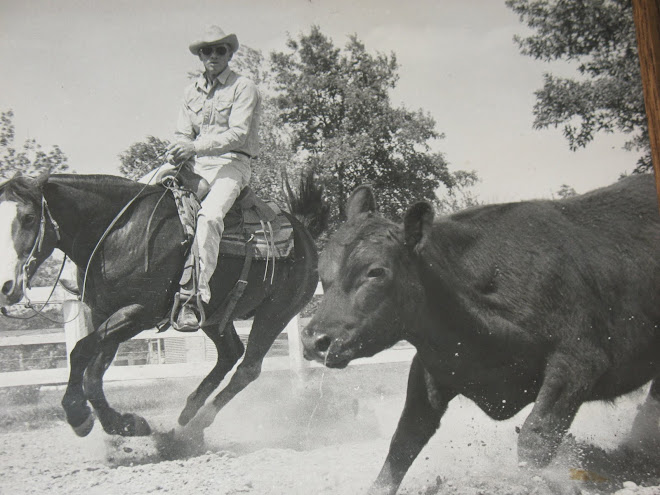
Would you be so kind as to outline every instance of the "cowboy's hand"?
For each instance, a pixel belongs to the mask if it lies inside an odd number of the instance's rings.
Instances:
[[[176,143],[170,145],[167,150],[167,154],[168,160],[175,164],[179,164],[184,163],[194,156],[195,156],[196,152],[192,142],[185,141]]]

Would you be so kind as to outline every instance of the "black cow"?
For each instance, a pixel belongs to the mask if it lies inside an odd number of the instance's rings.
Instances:
[[[658,411],[660,397],[660,217],[652,175],[636,175],[584,195],[556,201],[532,201],[476,207],[434,221],[432,207],[422,202],[409,209],[402,227],[377,215],[372,189],[362,186],[355,190],[348,202],[348,220],[333,236],[321,257],[319,269],[325,294],[316,313],[302,335],[307,357],[340,369],[356,358],[370,356],[404,339],[418,350],[411,366],[406,403],[384,464],[371,493],[395,493],[410,465],[436,430],[450,400],[459,394],[471,399],[492,418],[499,420],[510,418],[531,402],[536,402],[519,435],[517,455],[531,466],[542,467],[550,462],[583,401],[614,399],[653,380],[645,411]]]

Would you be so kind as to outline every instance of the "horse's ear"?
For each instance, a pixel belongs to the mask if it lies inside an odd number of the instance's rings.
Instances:
[[[347,218],[350,219],[361,213],[376,212],[376,203],[373,191],[371,187],[367,185],[360,185],[351,194],[347,202]]]
[[[421,246],[429,234],[433,222],[434,214],[432,206],[426,202],[418,202],[411,207],[407,212],[404,219],[404,226],[405,244],[408,250],[412,251]]]
[[[41,191],[48,180],[50,176],[50,171],[51,170],[47,169],[44,171],[35,179],[36,183]]]

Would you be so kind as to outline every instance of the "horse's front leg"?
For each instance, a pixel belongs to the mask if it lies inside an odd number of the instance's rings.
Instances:
[[[87,398],[94,408],[105,432],[112,435],[133,436],[145,436],[151,434],[151,429],[147,421],[140,416],[132,413],[121,414],[109,405],[103,391],[103,377],[115,356],[120,342],[109,342],[101,343],[101,350],[85,372],[84,387]]]
[[[132,415],[120,415],[110,408],[104,396],[102,388],[102,377],[113,358],[120,343],[138,334],[145,326],[141,318],[145,309],[140,305],[131,305],[119,310],[104,322],[91,334],[80,340],[76,345],[71,355],[71,370],[69,382],[62,404],[67,414],[67,420],[79,436],[85,436],[90,432],[93,425],[93,419],[90,408],[85,404],[88,399],[92,404],[105,431],[111,433],[129,435],[144,434],[148,427],[143,419]]]
[[[66,413],[67,421],[77,435],[83,437],[89,434],[94,424],[94,418],[91,410],[87,404],[87,400],[83,388],[83,384],[84,374],[90,362],[95,356],[99,340],[99,335],[95,332],[86,336],[77,342],[70,355],[70,370],[67,388],[62,400],[61,404]]]

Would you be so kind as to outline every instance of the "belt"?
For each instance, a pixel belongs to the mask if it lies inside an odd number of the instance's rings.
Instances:
[[[251,159],[254,157],[246,152],[238,150],[233,150],[228,153],[233,153],[245,156],[246,157],[249,159]]]

